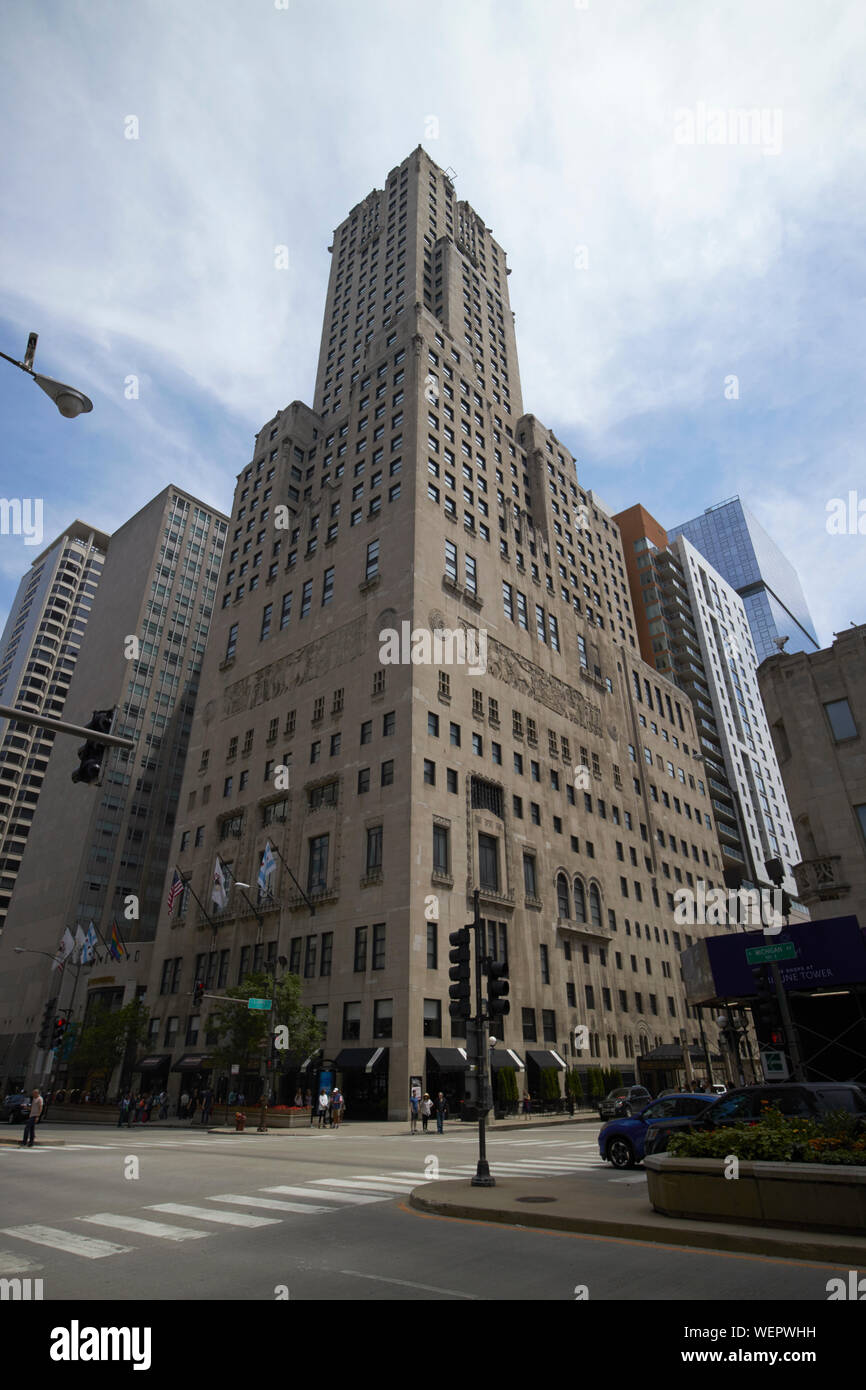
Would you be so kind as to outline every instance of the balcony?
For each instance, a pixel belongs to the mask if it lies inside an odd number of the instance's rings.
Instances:
[[[731,860],[741,864],[745,865],[746,861],[745,856],[739,849],[727,844],[721,846],[724,860]]]
[[[568,933],[582,940],[597,942],[607,942],[614,940],[614,934],[610,928],[600,925],[596,925],[590,922],[581,922],[568,918],[557,917],[556,922],[556,929]]]
[[[841,855],[831,855],[801,862],[792,869],[797,886],[799,899],[808,906],[817,902],[830,901],[847,896],[850,892],[850,885],[842,880],[840,871]]]

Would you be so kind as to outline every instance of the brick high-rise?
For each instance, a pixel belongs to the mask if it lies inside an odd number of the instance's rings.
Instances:
[[[682,997],[678,952],[705,928],[674,929],[672,892],[677,885],[721,884],[721,864],[690,701],[639,658],[618,527],[596,497],[580,488],[572,455],[522,404],[504,252],[446,174],[419,147],[336,228],[313,408],[296,401],[266,423],[238,480],[171,853],[217,927],[184,895],[184,915],[161,913],[148,998],[155,1014],[150,1050],[194,1084],[225,1080],[209,1069],[207,1025],[190,1000],[196,978],[211,993],[284,956],[325,1028],[323,1070],[340,1077],[351,1115],[405,1115],[411,1077],[462,1098],[465,1030],[449,1018],[448,934],[470,920],[473,889],[479,888],[489,951],[510,961],[511,1014],[495,1032],[523,1067],[519,1087],[537,1095],[543,1066],[619,1066],[627,1080],[656,1046],[699,1041],[698,1021]],[[380,656],[385,631],[403,632],[469,634],[485,658],[469,664],[387,664]],[[279,851],[272,892],[254,911],[239,889],[214,913],[209,893],[217,852],[240,881],[254,886],[267,840]],[[320,1079],[296,1058],[281,1079],[283,1097]],[[583,1023],[590,1035],[582,1055],[571,1053],[573,1029]],[[288,865],[316,907],[313,916],[284,866]],[[281,765],[290,767],[289,789],[276,781]],[[240,1078],[249,1099],[258,1083]]]

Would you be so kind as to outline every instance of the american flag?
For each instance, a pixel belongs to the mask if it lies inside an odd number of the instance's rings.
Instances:
[[[176,868],[168,894],[167,903],[169,916],[172,915],[174,905],[177,899],[183,891],[184,885],[183,879]]]

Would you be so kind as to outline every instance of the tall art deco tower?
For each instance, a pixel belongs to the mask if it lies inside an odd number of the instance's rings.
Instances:
[[[350,1116],[405,1116],[411,1078],[462,1099],[466,1030],[448,1016],[448,934],[471,920],[473,891],[479,888],[488,952],[510,964],[511,1006],[495,1053],[517,1071],[519,1088],[537,1094],[543,1069],[618,1067],[629,1082],[657,1048],[699,1039],[698,1020],[683,997],[678,954],[693,938],[674,926],[672,895],[678,885],[723,881],[693,713],[687,696],[639,659],[619,530],[598,498],[580,487],[573,456],[523,405],[504,251],[452,181],[419,147],[353,209],[335,232],[313,407],[295,401],[265,424],[238,479],[171,855],[194,892],[161,913],[148,996],[154,1015],[148,1065],[220,1085],[208,1056],[207,1015],[191,1002],[195,979],[211,994],[283,956],[327,1032],[316,1066],[289,1058],[280,1094],[318,1085],[322,1070],[344,1087]],[[385,660],[385,634],[443,631],[460,636],[476,660],[420,663]],[[215,907],[211,895],[216,856],[242,884]],[[257,876],[268,841],[276,858],[268,896],[256,901]],[[580,1053],[572,1049],[578,1024],[589,1034]]]

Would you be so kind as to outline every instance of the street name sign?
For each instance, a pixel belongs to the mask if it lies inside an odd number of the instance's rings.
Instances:
[[[791,942],[781,942],[770,945],[746,949],[746,958],[748,963],[752,965],[789,959],[795,959],[797,954],[795,945]]]
[[[248,1010],[263,1010],[270,1011],[272,1008],[272,1001],[269,999],[250,998],[248,1001]]]

